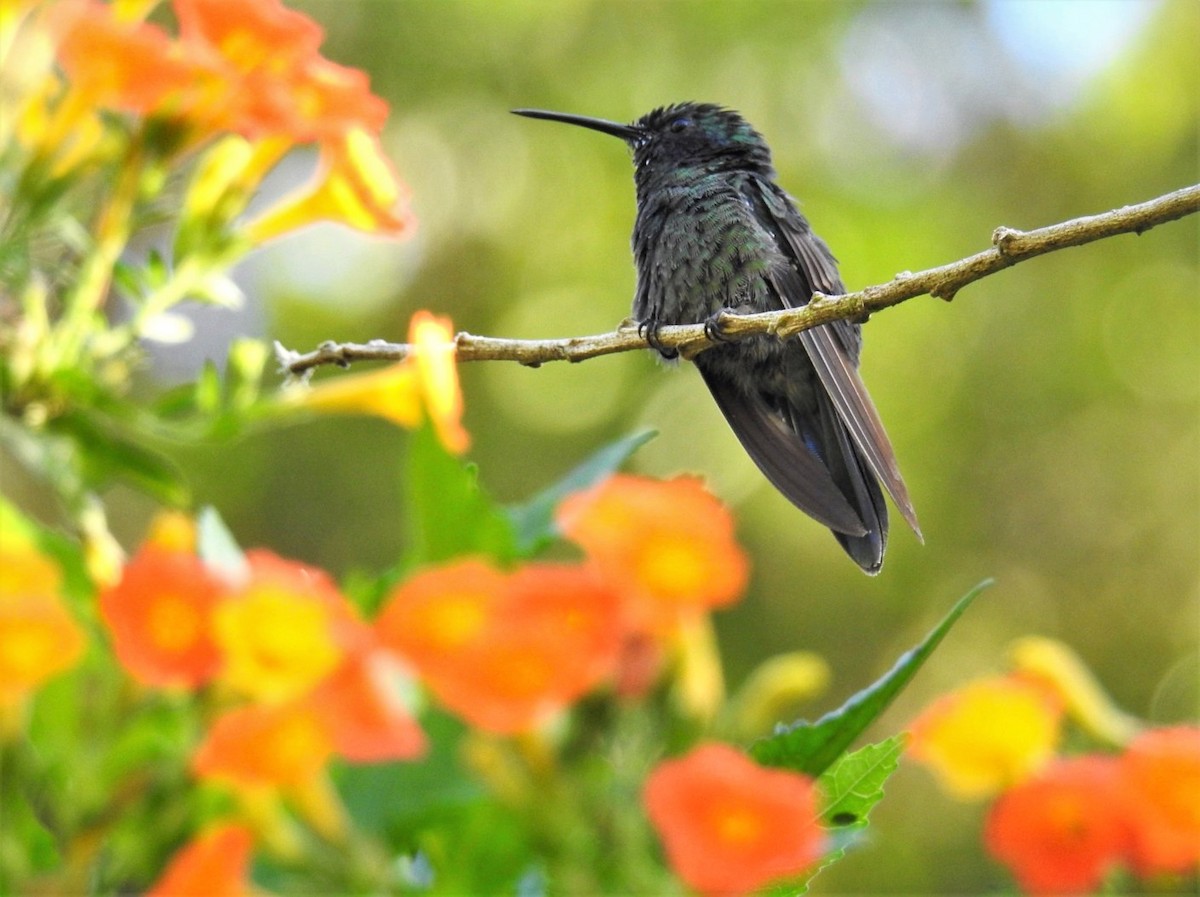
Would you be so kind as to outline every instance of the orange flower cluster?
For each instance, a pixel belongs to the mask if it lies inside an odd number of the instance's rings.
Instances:
[[[988,812],[984,837],[989,853],[1009,868],[1023,890],[1034,895],[1085,894],[1097,890],[1112,871],[1123,867],[1142,877],[1200,872],[1200,728],[1184,726],[1146,730],[1132,738],[1119,755],[1091,754],[1056,757],[1064,707],[1081,702],[1048,686],[1076,680],[1014,674],[976,681],[937,700],[912,725],[909,754],[934,770],[949,792],[962,799],[998,795]]]
[[[127,565],[119,582],[100,595],[99,606],[117,657],[132,678],[151,688],[188,689],[215,681],[227,691],[249,701],[217,719],[194,756],[196,773],[238,788],[295,788],[318,773],[335,753],[354,762],[412,758],[424,752],[424,736],[398,698],[400,683],[376,647],[370,630],[324,572],[258,550],[246,554],[244,575],[235,580],[212,570],[186,548],[149,541]]]
[[[643,796],[649,817],[664,844],[670,865],[683,881],[702,894],[731,896],[749,893],[777,879],[798,876],[815,863],[825,850],[825,834],[818,822],[818,795],[813,781],[801,773],[763,768],[735,749],[722,744],[704,744],[680,758],[659,763],[646,781]]]
[[[1161,875],[1194,875],[1200,871],[1200,728],[1183,726],[1146,731],[1135,739],[1120,756],[1085,755],[1054,761],[1038,775],[1002,794],[989,812],[984,839],[991,854],[1010,868],[1023,889],[1032,894],[1085,894],[1097,890],[1111,871],[1124,866],[1146,880]]]
[[[479,729],[500,733],[525,732],[604,681],[627,672],[631,642],[677,634],[681,623],[692,621],[709,608],[735,601],[744,585],[748,563],[734,540],[730,514],[692,478],[663,482],[640,477],[614,476],[598,486],[564,500],[557,519],[589,555],[584,564],[527,564],[507,573],[480,559],[465,559],[422,571],[393,590],[374,626],[379,642],[412,665],[435,698]],[[652,662],[642,678],[652,682],[659,668]]]
[[[159,26],[128,15],[121,4],[110,5],[96,0],[61,0],[55,5],[51,31],[60,35],[58,59],[70,88],[44,126],[43,143],[52,144],[97,110],[111,110],[159,120],[169,125],[180,147],[194,147],[221,135],[241,135],[254,151],[232,157],[254,182],[287,151],[297,145],[316,145],[320,155],[320,169],[307,187],[250,225],[250,238],[257,243],[316,220],[331,220],[374,233],[397,235],[410,231],[414,224],[402,185],[381,147],[380,136],[388,111],[386,102],[371,93],[365,73],[335,64],[318,52],[324,35],[318,23],[274,0],[173,0],[172,5],[179,26],[176,38]]]
[[[420,573],[394,590],[376,622],[380,641],[410,661],[441,703],[484,731],[507,733],[527,730],[551,712],[565,707],[613,671],[619,646],[618,596],[586,567],[531,563],[507,574],[480,560],[465,560]]]

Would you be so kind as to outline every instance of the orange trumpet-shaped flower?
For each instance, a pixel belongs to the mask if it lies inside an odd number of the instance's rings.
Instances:
[[[1131,743],[1120,760],[1132,824],[1131,865],[1141,875],[1196,872],[1200,867],[1200,728],[1193,726],[1177,726],[1146,731]]]
[[[298,703],[281,706],[250,705],[226,713],[213,724],[193,757],[193,767],[198,776],[223,782],[235,788],[252,789],[265,787],[296,788],[318,774],[333,755],[334,747],[332,736],[315,708]]]
[[[468,447],[469,437],[461,422],[463,403],[455,358],[454,332],[450,319],[419,311],[413,315],[409,329],[410,356],[403,361],[371,373],[340,377],[307,390],[292,392],[289,401],[300,406],[323,412],[378,415],[407,429],[419,426],[425,414],[429,415],[440,440],[447,450],[459,454]]]
[[[584,567],[532,563],[508,575],[474,559],[424,571],[396,588],[376,622],[380,641],[413,664],[438,700],[471,723],[488,731],[510,733],[530,729],[546,714],[570,704],[614,670],[619,644],[615,594]]]
[[[173,0],[173,7],[180,24],[181,37],[186,41],[206,44],[244,72],[259,70],[282,72],[315,58],[324,36],[321,26],[302,13],[289,9],[277,0]]]
[[[684,757],[659,764],[646,781],[643,797],[650,820],[663,841],[669,864],[684,882],[705,895],[736,895],[751,892],[774,880],[801,874],[821,857],[826,839],[818,823],[818,799],[813,781],[800,773],[763,768],[730,746],[709,743],[696,748]]]
[[[159,112],[186,113],[202,96],[229,95],[229,88],[216,61],[189,53],[158,26],[149,23],[119,21],[110,5],[90,2],[78,16],[59,47],[59,59],[75,90],[91,105],[144,115]]]
[[[147,893],[147,897],[195,897],[200,894],[209,897],[249,897],[253,892],[249,882],[249,866],[254,837],[247,828],[233,824],[225,824],[205,832],[183,847],[171,860],[163,874]]]
[[[626,609],[634,629],[658,629],[673,624],[679,617],[734,603],[742,596],[748,576],[748,560],[735,538],[732,515],[695,478],[681,477],[668,481],[618,474],[592,488],[569,497],[558,507],[557,522],[569,539],[579,544],[602,573],[630,597]]]
[[[163,549],[149,543],[124,568],[120,581],[99,596],[100,613],[111,634],[115,655],[133,678],[145,685],[159,687],[197,687],[215,675],[221,661],[213,631],[213,613],[219,599],[226,591],[225,585],[210,573],[196,556],[184,551]]]
[[[1054,761],[1034,777],[1003,793],[991,807],[985,826],[984,840],[989,853],[1009,868],[1023,890],[1035,895],[1084,894],[1097,889],[1110,870],[1120,863],[1127,850],[1129,831],[1116,759],[1093,755]]]
[[[1060,738],[1061,704],[1042,684],[1016,676],[1000,676],[977,680],[941,697],[920,714],[912,725],[908,754],[931,768],[948,793],[965,800],[990,796],[1029,777],[1050,760]]]
[[[353,763],[372,763],[417,758],[425,753],[427,742],[404,699],[403,689],[411,687],[384,651],[358,651],[315,691],[310,701],[330,734],[335,753]]]
[[[259,702],[282,703],[305,695],[337,668],[347,654],[359,646],[368,631],[325,572],[283,559],[267,551],[248,551],[249,577],[215,611],[215,632],[223,657],[222,677],[237,691]]]

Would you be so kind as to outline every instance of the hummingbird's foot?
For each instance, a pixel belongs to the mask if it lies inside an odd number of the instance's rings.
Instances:
[[[726,335],[725,324],[726,316],[734,312],[730,308],[721,308],[707,318],[704,322],[704,332],[707,339],[714,343],[725,343],[733,341]]]
[[[660,354],[664,359],[671,360],[678,358],[679,353],[677,349],[663,345],[658,335],[662,325],[655,317],[638,323],[638,333],[641,338],[645,339],[649,346]]]

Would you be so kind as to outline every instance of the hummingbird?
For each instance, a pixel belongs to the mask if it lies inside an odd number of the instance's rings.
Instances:
[[[777,182],[770,150],[764,138],[737,112],[718,105],[688,102],[661,107],[628,124],[578,115],[534,109],[516,109],[514,114],[579,126],[620,138],[632,150],[637,208],[631,243],[638,277],[632,315],[648,344],[668,359],[678,354],[657,340],[661,326],[704,323],[713,345],[692,359],[736,437],[766,478],[799,509],[830,529],[847,554],[869,575],[881,570],[888,534],[888,516],[880,482],[920,540],[919,525],[889,439],[858,371],[861,342],[860,323],[842,320],[812,328],[784,341],[767,333],[735,341],[721,336],[720,315],[773,311],[806,305],[816,291],[829,295],[846,293],[832,253]]]

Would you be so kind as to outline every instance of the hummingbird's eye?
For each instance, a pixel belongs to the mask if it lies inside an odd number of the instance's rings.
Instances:
[[[691,119],[686,117],[680,117],[671,122],[669,128],[672,133],[679,133],[690,127],[692,123]]]

